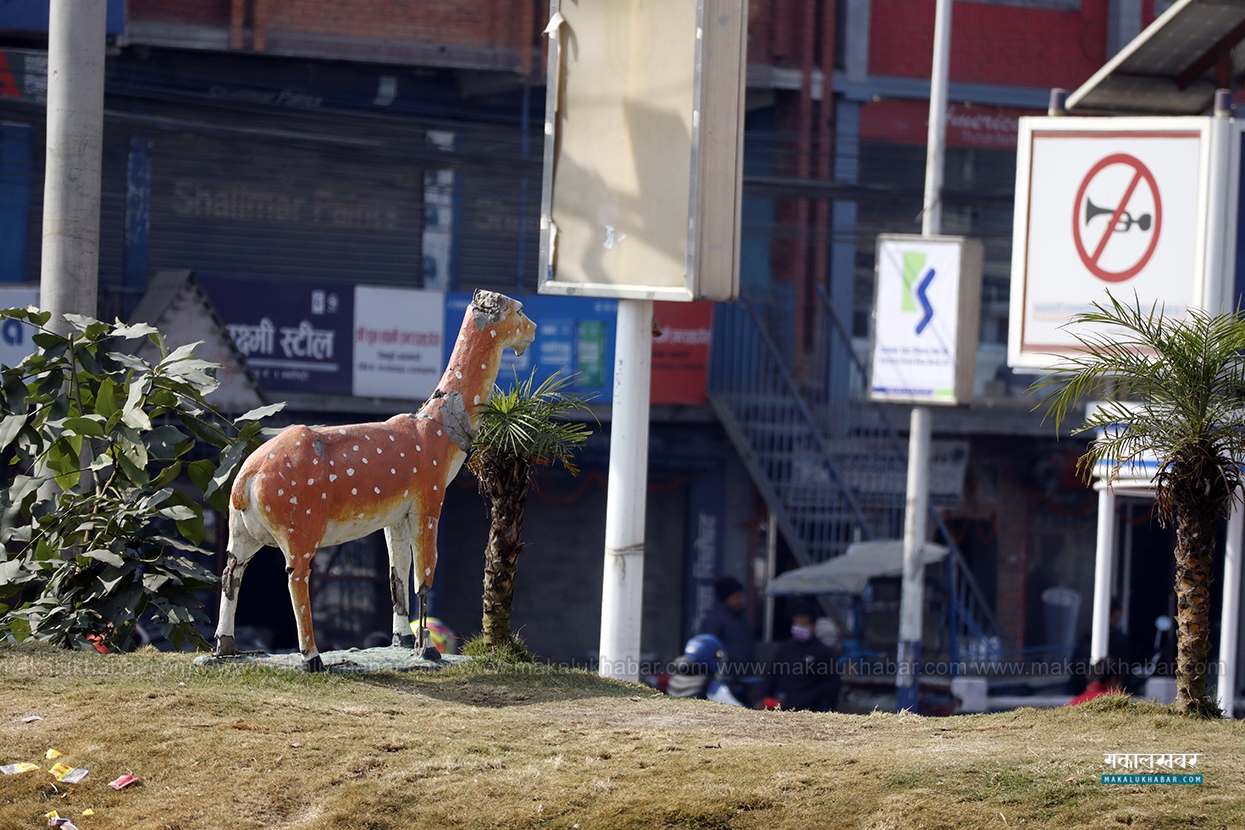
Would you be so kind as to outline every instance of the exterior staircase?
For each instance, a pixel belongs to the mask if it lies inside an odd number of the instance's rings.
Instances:
[[[852,350],[850,338],[823,294],[820,299],[822,347],[812,369],[801,374],[813,382],[798,383],[763,323],[766,312],[748,301],[716,305],[709,382],[709,399],[798,562],[804,566],[843,554],[851,542],[902,537],[907,465],[906,445],[887,421],[883,409],[867,399],[865,368]],[[1000,634],[997,622],[941,517],[931,503],[931,524],[940,531],[950,549],[944,579],[951,662],[985,651],[987,642]]]

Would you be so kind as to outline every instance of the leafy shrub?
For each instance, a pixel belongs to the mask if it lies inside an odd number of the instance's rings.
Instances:
[[[208,646],[194,626],[201,616],[194,593],[216,583],[216,577],[186,554],[203,553],[203,503],[226,513],[230,485],[245,456],[261,442],[259,419],[280,410],[282,404],[255,409],[232,422],[204,399],[217,387],[215,364],[193,358],[194,343],[170,351],[161,332],[148,325],[109,324],[81,316],[65,315],[71,331],[63,335],[48,328],[49,313],[33,308],[0,310],[0,318],[16,319],[39,329],[32,339],[40,349],[16,367],[0,370],[0,468],[5,486],[0,501],[0,637],[40,640],[86,650],[99,643],[113,650],[132,648],[138,618],[151,611],[162,632],[179,650],[187,642]],[[160,360],[153,365],[132,354],[143,337],[159,348]],[[197,500],[172,487],[184,471],[202,494]]]

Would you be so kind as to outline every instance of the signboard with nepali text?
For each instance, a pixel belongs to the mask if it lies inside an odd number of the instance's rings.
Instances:
[[[264,390],[348,395],[352,393],[351,375],[353,362],[354,286],[348,284],[296,281],[242,279],[215,275],[195,274],[225,323],[230,335]]]
[[[422,401],[433,392],[447,363],[472,294],[307,281],[263,280],[196,274],[233,341],[264,390]],[[536,339],[523,355],[504,352],[497,381],[503,388],[534,373],[537,384],[558,371],[573,377],[570,390],[600,404],[612,402],[617,299],[515,294],[537,327]],[[713,303],[657,302],[653,311],[660,331],[653,340],[652,405],[704,406]]]
[[[410,399],[426,399],[434,391],[444,369],[443,350],[445,326],[445,294],[440,292],[368,286],[356,286],[354,303],[353,392],[355,396]]]

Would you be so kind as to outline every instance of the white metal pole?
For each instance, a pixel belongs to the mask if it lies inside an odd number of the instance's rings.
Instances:
[[[918,685],[917,679],[923,612],[923,547],[926,540],[926,520],[928,509],[929,463],[932,414],[927,406],[914,406],[911,415],[904,539],[904,576],[902,588],[896,683],[896,711],[918,710]],[[941,194],[944,170],[946,105],[950,51],[951,0],[936,0],[924,194],[922,216],[922,235],[932,237],[941,233]]]
[[[40,294],[41,308],[52,313],[50,325],[64,331],[62,316],[68,312],[95,316],[97,297],[106,29],[107,0],[51,0],[49,26],[46,159]]]
[[[1242,532],[1245,528],[1245,518],[1241,504],[1234,504],[1228,525],[1225,550],[1223,599],[1221,617],[1217,696],[1219,706],[1224,716],[1230,718],[1234,717],[1236,680],[1238,656],[1238,642],[1242,565]]]
[[[599,669],[600,676],[632,681],[638,681],[641,626],[649,424],[652,326],[653,301],[619,299],[608,480]]]
[[[765,598],[763,628],[763,640],[767,643],[773,642],[775,602],[774,596],[768,591],[768,587],[776,577],[778,529],[776,512],[769,510],[766,526],[766,583],[767,589]]]
[[[903,577],[901,594],[896,686],[896,710],[918,711],[918,669],[923,625],[924,549],[928,508],[930,446],[932,413],[928,407],[918,406],[913,408],[911,415],[903,548]]]
[[[1133,566],[1133,501],[1125,501],[1124,510],[1124,536],[1122,542],[1123,551],[1122,556],[1123,563],[1118,593],[1122,607],[1121,631],[1127,635],[1130,629],[1131,595],[1132,570]]]
[[[1230,312],[1234,310],[1234,292],[1231,288],[1231,276],[1223,273],[1227,259],[1229,200],[1230,143],[1230,122],[1232,99],[1230,90],[1217,90],[1215,98],[1214,114],[1210,130],[1210,167],[1205,260],[1206,274],[1206,295],[1203,299],[1204,309],[1213,314]]]
[[[1113,563],[1116,533],[1116,496],[1114,490],[1103,482],[1097,484],[1099,491],[1099,507],[1098,514],[1090,658],[1091,664],[1108,656],[1109,626]]]
[[[922,235],[933,236],[942,233],[941,215],[942,211],[941,191],[943,186],[945,153],[945,129],[951,29],[951,0],[936,0],[935,10],[934,45],[931,78],[924,197],[922,216]]]

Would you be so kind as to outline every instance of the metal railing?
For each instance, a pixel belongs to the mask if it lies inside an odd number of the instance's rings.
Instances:
[[[880,406],[868,400],[865,367],[852,348],[851,338],[823,293],[819,297],[821,347],[803,364],[798,378],[766,329],[766,310],[747,300],[716,306],[708,396],[797,560],[805,565],[842,554],[853,541],[902,537],[907,465],[906,448]],[[999,634],[997,621],[939,513],[931,505],[931,518],[951,549],[944,574],[946,592],[954,599],[947,606],[950,659],[957,662],[962,645],[969,650]]]

